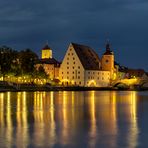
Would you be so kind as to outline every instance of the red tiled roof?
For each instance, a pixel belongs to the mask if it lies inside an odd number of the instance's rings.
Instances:
[[[130,76],[141,77],[142,77],[144,73],[147,73],[142,69],[128,69],[127,72]]]
[[[83,66],[86,70],[99,70],[100,68],[100,60],[98,56],[95,51],[91,48],[87,46],[83,45],[80,45],[75,43],[71,43],[77,54]]]
[[[36,63],[39,64],[53,64],[59,66],[60,66],[61,63],[55,59],[53,58],[50,58],[46,59],[41,59]]]

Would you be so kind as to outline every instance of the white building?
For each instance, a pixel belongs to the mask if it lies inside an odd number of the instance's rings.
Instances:
[[[114,62],[114,57],[113,52],[111,52],[109,47],[107,46],[106,52],[105,53],[102,58],[104,60],[100,60],[98,56],[95,52],[94,50],[87,46],[83,45],[75,44],[76,43],[71,43],[69,46],[61,65],[60,70],[59,76],[61,81],[63,85],[67,85],[84,86],[88,87],[92,86],[99,87],[106,87],[110,85],[111,74],[113,73],[112,69],[113,68],[108,65],[111,65],[112,66]],[[105,64],[103,63],[102,65],[101,61],[105,62]],[[108,68],[104,68],[104,64],[106,67]]]

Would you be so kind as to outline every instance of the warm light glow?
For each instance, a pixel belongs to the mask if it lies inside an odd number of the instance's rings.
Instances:
[[[96,86],[96,81],[94,80],[90,80],[88,84],[88,86]]]

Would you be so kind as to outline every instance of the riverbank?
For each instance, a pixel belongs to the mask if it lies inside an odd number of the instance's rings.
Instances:
[[[5,92],[10,91],[14,92],[19,91],[89,91],[93,90],[98,91],[96,90],[100,91],[98,90],[104,91],[102,90],[107,91],[105,90],[114,91],[148,91],[148,88],[119,88],[115,87],[117,88],[111,87],[86,87],[72,86],[74,87],[68,86],[58,86],[42,85],[27,84],[15,85],[8,85],[4,84],[6,85],[0,85],[0,92]]]

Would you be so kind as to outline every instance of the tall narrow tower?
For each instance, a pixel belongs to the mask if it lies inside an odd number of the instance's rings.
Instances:
[[[111,77],[113,75],[114,69],[114,54],[110,49],[110,45],[108,42],[106,45],[106,50],[102,57],[101,62],[102,66],[102,70],[109,71],[111,72]]]
[[[46,43],[46,44],[42,50],[42,57],[40,58],[45,59],[52,58],[52,50],[48,45],[48,43]]]

